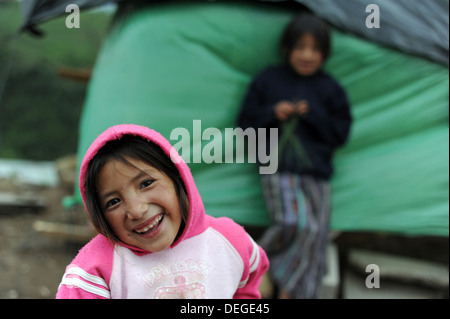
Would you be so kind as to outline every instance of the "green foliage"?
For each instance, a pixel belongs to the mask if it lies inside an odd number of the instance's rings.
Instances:
[[[87,88],[85,83],[61,77],[57,71],[61,67],[92,69],[96,61],[96,57],[109,26],[111,15],[103,12],[80,12],[80,29],[68,29],[65,25],[65,15],[38,26],[44,33],[44,37],[38,38],[26,33],[18,34],[22,19],[18,3],[0,4],[0,158],[21,158],[39,160],[51,160],[67,154],[76,153],[78,140],[78,124]]]

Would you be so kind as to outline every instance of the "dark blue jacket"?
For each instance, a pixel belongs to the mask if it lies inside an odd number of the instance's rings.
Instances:
[[[282,100],[294,101],[307,100],[309,105],[308,113],[298,118],[294,133],[307,156],[305,161],[298,157],[294,160],[295,156],[292,152],[292,143],[282,150],[279,156],[278,172],[290,172],[300,174],[307,174],[322,179],[330,179],[333,173],[332,157],[335,149],[344,144],[348,138],[352,120],[349,103],[346,93],[336,80],[322,70],[310,76],[300,76],[290,67],[286,65],[279,65],[270,67],[261,72],[252,82],[244,99],[238,119],[238,126],[244,129],[249,127],[258,128],[279,128],[278,138],[283,140],[283,129],[287,124],[276,119],[274,111],[275,105]]]

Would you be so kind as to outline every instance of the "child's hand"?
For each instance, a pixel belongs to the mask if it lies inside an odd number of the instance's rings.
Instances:
[[[274,112],[277,119],[281,121],[285,121],[288,118],[295,112],[295,108],[294,104],[288,101],[281,101],[276,104]]]
[[[309,110],[309,105],[307,100],[302,100],[298,102],[297,102],[295,106],[296,112],[299,116],[302,116],[306,114]]]

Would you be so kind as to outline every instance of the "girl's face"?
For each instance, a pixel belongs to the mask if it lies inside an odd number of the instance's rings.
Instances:
[[[289,56],[289,62],[292,68],[299,74],[303,76],[308,76],[313,74],[320,69],[323,63],[323,55],[320,49],[314,36],[310,33],[306,33],[301,37],[298,40],[296,44],[292,50]]]
[[[98,176],[98,196],[106,219],[117,236],[122,242],[148,251],[155,252],[161,251],[169,247],[174,241],[179,231],[182,220],[182,215],[179,203],[172,180],[167,175],[142,161],[126,158],[134,167],[117,160],[110,160],[102,168]]]

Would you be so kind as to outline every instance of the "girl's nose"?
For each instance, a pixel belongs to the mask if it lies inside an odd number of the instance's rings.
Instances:
[[[144,201],[135,200],[130,204],[128,206],[127,213],[127,217],[130,219],[140,219],[145,215],[148,210],[148,204]]]
[[[304,48],[303,54],[303,58],[309,59],[310,58],[314,56],[314,50],[311,48],[306,48],[305,50]]]

